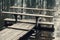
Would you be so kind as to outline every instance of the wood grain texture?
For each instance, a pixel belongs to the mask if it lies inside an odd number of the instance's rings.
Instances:
[[[18,22],[22,22],[31,23],[36,23],[35,20],[30,21],[32,20],[31,19],[29,20],[30,19],[25,19],[21,20],[17,19]],[[52,22],[37,22],[40,24],[44,24],[49,25],[49,24],[54,25],[54,23]],[[15,21],[15,19],[9,18],[7,18],[3,20],[7,21]]]
[[[13,6],[9,7],[11,8],[15,9],[13,8],[18,9],[16,8],[25,9],[29,10],[27,9],[34,10],[42,10],[45,11],[43,10],[48,11],[57,11],[53,9],[45,9],[35,8],[31,8],[21,7],[17,6],[18,7]]]
[[[30,16],[41,17],[53,18],[53,16],[44,15],[38,14],[32,14],[22,13],[10,12],[1,12],[4,14],[14,14],[26,16]]]
[[[0,32],[0,39],[3,40],[17,40],[21,37],[23,36],[31,30],[33,30],[31,29],[35,27],[35,25],[33,24],[21,23],[16,23],[11,26],[7,26],[9,27],[5,29]],[[12,29],[13,28],[15,29]],[[18,31],[18,29],[19,29],[19,30]],[[21,29],[22,29],[22,30],[21,31]],[[28,30],[25,30],[26,29]]]

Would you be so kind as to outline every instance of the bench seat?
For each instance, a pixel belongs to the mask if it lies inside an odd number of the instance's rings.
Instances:
[[[32,20],[31,19],[27,19],[19,20],[19,19],[16,21],[21,22],[32,23],[36,23],[35,20],[30,21]],[[54,23],[52,22],[38,22],[40,24],[42,24],[51,25],[49,24],[54,25]],[[15,19],[10,18],[6,18],[3,20],[8,21],[15,21]]]
[[[7,26],[9,27],[5,29],[0,32],[0,40],[17,40],[26,34],[36,26],[33,24],[21,23],[16,23],[11,26]]]

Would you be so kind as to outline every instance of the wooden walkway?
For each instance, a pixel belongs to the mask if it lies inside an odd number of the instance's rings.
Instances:
[[[30,31],[36,26],[33,24],[21,23],[17,23],[15,24],[11,25],[13,26],[7,26],[9,27],[5,29],[0,32],[0,40],[17,40],[26,34]]]

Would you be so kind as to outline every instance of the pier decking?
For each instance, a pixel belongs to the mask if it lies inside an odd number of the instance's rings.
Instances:
[[[11,26],[9,26],[5,29],[0,32],[0,40],[17,40],[26,34],[30,31],[36,26],[33,24],[21,23],[16,23]]]

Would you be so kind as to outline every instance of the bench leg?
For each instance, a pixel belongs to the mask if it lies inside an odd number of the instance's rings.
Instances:
[[[15,20],[15,24],[17,21],[17,16],[18,15],[14,14]]]
[[[35,39],[37,40],[37,35],[38,31],[37,27],[38,29],[38,18],[40,17],[36,17],[36,34]]]
[[[7,27],[7,21],[5,21],[4,24],[5,27]]]

